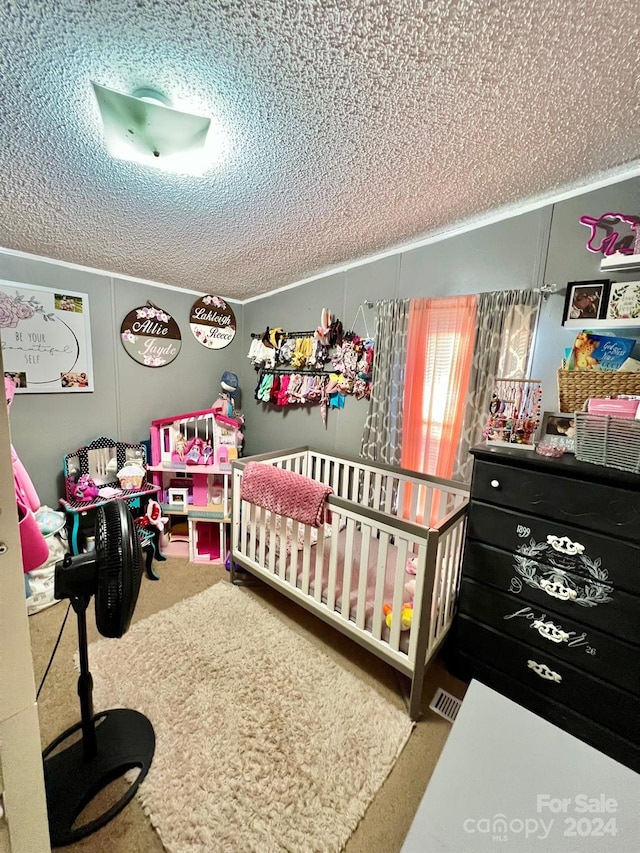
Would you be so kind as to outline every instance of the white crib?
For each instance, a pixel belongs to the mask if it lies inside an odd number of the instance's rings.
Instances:
[[[354,458],[341,457],[302,448],[241,459],[233,464],[232,571],[241,566],[361,644],[411,679],[408,713],[413,720],[419,718],[425,666],[438,650],[452,622],[457,593],[469,491],[468,486]],[[281,517],[241,498],[242,472],[248,462],[261,462],[287,469],[332,487],[335,493],[326,499],[332,522],[318,529]],[[411,599],[413,614],[410,630],[401,630],[401,619],[392,617]],[[384,605],[392,605],[391,628],[387,628]],[[408,558],[414,558],[415,577],[407,572]],[[418,507],[432,525],[418,523]]]

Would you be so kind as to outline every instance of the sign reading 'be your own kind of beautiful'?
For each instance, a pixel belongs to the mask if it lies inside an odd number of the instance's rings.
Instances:
[[[121,325],[121,341],[128,355],[137,362],[145,366],[155,368],[164,366],[172,362],[181,350],[181,334],[176,321],[165,311],[148,302],[146,306],[138,307],[127,314]]]
[[[17,393],[93,392],[93,379],[88,294],[42,287],[9,281],[0,281],[0,333],[4,370],[15,381]]]
[[[197,300],[192,306],[190,316],[190,327],[195,338],[204,346],[211,349],[221,349],[230,344],[236,333],[236,321],[234,313],[230,306],[221,297],[207,295]]]

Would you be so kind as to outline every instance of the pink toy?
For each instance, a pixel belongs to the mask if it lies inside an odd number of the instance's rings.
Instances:
[[[82,474],[76,483],[70,485],[70,490],[75,500],[81,502],[88,502],[98,497],[99,491],[92,478],[86,474]]]
[[[37,493],[29,476],[12,445],[11,450],[19,527],[23,569],[27,573],[45,563],[49,556],[49,547],[41,531],[34,515],[35,511],[39,509],[40,503]],[[10,377],[5,376],[5,391],[7,407],[9,411],[14,397],[16,385]]]

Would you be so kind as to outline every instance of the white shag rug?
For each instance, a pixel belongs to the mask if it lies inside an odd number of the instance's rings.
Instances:
[[[96,711],[119,707],[134,708],[149,717],[156,732],[156,751],[151,768],[138,793],[144,809],[169,853],[269,853],[273,851],[338,853],[343,848],[390,771],[413,729],[407,715],[256,601],[250,593],[224,582],[134,625],[122,639],[93,642],[89,650]]]

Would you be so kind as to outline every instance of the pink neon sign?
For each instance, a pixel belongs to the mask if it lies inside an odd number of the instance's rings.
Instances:
[[[580,217],[579,222],[592,230],[586,247],[589,251],[607,256],[617,253],[626,254],[633,254],[636,237],[636,229],[640,229],[640,217],[611,212],[607,212],[596,218],[586,215]],[[618,222],[628,225],[631,233],[620,236]]]

